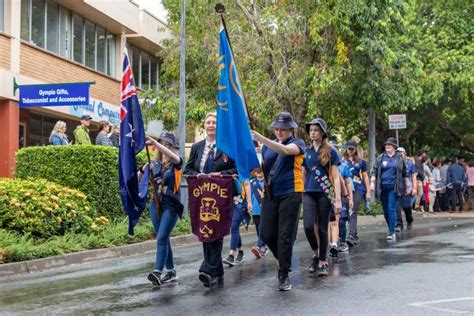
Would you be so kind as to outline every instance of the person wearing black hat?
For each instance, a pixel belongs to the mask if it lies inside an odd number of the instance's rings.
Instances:
[[[153,180],[157,185],[156,187],[158,191],[156,195],[161,203],[157,206],[156,202],[153,198],[150,205],[150,215],[156,235],[157,245],[155,268],[148,276],[148,280],[154,285],[159,287],[163,284],[172,282],[177,280],[177,276],[173,260],[173,255],[170,242],[170,236],[173,229],[183,212],[183,206],[180,201],[180,193],[181,171],[183,160],[176,152],[179,148],[174,134],[170,132],[163,132],[160,136],[158,141],[147,135],[147,141],[157,147],[156,154],[151,166],[153,173]],[[163,275],[164,268],[168,271]]]
[[[213,176],[226,175],[233,175],[237,174],[237,170],[234,161],[225,154],[216,148],[216,127],[217,115],[215,111],[207,113],[204,123],[204,127],[207,138],[192,145],[190,155],[184,170],[184,175],[193,175],[208,174]],[[203,249],[204,259],[199,269],[199,280],[203,283],[204,287],[210,287],[217,284],[222,284],[224,280],[224,272],[222,256],[223,238],[210,242],[203,242]],[[237,195],[237,191],[234,189],[233,196]]]
[[[78,125],[74,131],[73,132],[75,139],[76,144],[91,144],[91,142],[89,134],[89,130],[90,122],[93,118],[89,115],[82,115],[80,119],[81,125]]]
[[[387,241],[396,241],[396,236],[395,232],[397,220],[397,215],[396,210],[400,196],[410,193],[409,188],[407,168],[404,160],[400,154],[395,150],[398,146],[395,138],[388,138],[385,144],[385,152],[378,156],[371,171],[371,180],[370,189],[376,193],[376,197],[381,201],[388,230]]]
[[[370,196],[369,179],[367,174],[368,170],[366,161],[360,157],[356,141],[351,139],[346,142],[346,148],[344,154],[344,160],[348,165],[351,171],[354,190],[353,196],[354,206],[349,217],[349,235],[346,241],[349,246],[354,246],[360,241],[357,232],[357,222],[360,205],[365,201],[370,201]]]
[[[289,112],[279,112],[271,126],[274,130],[276,139],[272,140],[263,136],[255,131],[250,131],[254,140],[263,144],[262,153],[264,174],[267,182],[264,198],[262,202],[260,223],[262,239],[267,245],[279,263],[278,276],[279,281],[278,290],[283,291],[291,290],[292,286],[288,275],[291,270],[292,251],[296,235],[299,216],[299,210],[304,190],[302,166],[304,157],[305,144],[302,140],[293,136],[293,131],[298,126]]]
[[[342,210],[341,189],[339,170],[340,160],[337,151],[327,143],[327,124],[322,118],[316,118],[306,124],[306,131],[310,136],[312,143],[306,148],[305,153],[304,167],[306,172],[305,181],[305,193],[303,196],[303,214],[304,230],[308,241],[314,253],[309,269],[310,274],[316,272],[318,276],[326,276],[329,272],[329,266],[327,261],[328,239],[328,227],[332,208],[334,203],[336,217]]]

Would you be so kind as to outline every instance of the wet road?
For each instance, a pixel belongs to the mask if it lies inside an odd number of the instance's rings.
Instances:
[[[474,315],[474,217],[461,219],[435,218],[418,218],[412,231],[404,232],[395,244],[387,244],[385,224],[374,224],[360,227],[361,244],[347,254],[341,254],[339,258],[331,261],[329,277],[320,278],[308,273],[307,268],[312,254],[300,228],[297,244],[294,250],[292,279],[293,290],[289,292],[277,292],[276,265],[271,255],[257,261],[248,250],[243,264],[226,269],[224,286],[205,290],[197,279],[197,271],[201,257],[201,245],[195,245],[175,249],[175,259],[179,278],[179,282],[156,289],[152,288],[145,275],[153,269],[154,255],[114,259],[20,277],[0,279],[0,314],[81,314],[186,315],[260,314],[285,315],[305,315],[317,313],[336,315],[450,315],[461,314]],[[255,241],[254,235],[243,238],[247,250]]]

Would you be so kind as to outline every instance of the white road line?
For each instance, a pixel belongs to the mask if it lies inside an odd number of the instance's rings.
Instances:
[[[428,305],[436,304],[453,302],[462,301],[473,300],[474,302],[474,297],[463,297],[459,298],[441,300],[429,301],[420,302],[416,302],[408,304],[410,306],[418,307],[422,307],[442,312],[446,312],[458,314],[466,314],[474,312],[474,310],[468,311],[445,308],[443,308],[434,306],[430,306]]]

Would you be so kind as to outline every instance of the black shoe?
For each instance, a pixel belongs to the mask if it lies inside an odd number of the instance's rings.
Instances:
[[[399,226],[397,226],[395,230],[396,233],[400,233],[402,230],[403,229]]]
[[[316,275],[321,276],[327,276],[329,272],[329,269],[327,264],[326,264],[322,265],[322,266],[318,268],[318,274]]]
[[[212,277],[208,274],[204,272],[200,272],[199,276],[199,280],[203,283],[204,287],[206,287],[208,288],[217,282],[217,278],[213,277],[215,278]]]
[[[218,285],[222,285],[224,282],[224,276],[218,276],[217,278],[216,276],[217,282]]]
[[[281,291],[287,291],[291,290],[292,286],[292,285],[288,276],[280,276],[279,279],[278,290]]]
[[[335,245],[331,245],[329,252],[331,257],[336,258],[334,257],[338,257],[338,250],[336,245],[334,244]]]
[[[177,281],[178,278],[175,270],[171,270],[173,271],[168,271],[161,280],[161,283],[164,284],[173,282]]]
[[[407,223],[407,230],[411,230],[412,228],[412,223]]]
[[[234,261],[234,257],[233,255],[229,255],[228,257],[223,260],[223,263],[228,264],[230,266],[234,266],[236,262]]]
[[[243,251],[239,251],[237,256],[234,262],[236,264],[242,263],[243,261],[244,253]]]
[[[309,267],[309,272],[312,273],[316,272],[318,266],[319,260],[320,259],[316,256],[315,255],[312,259],[312,261]]]
[[[162,283],[161,278],[161,273],[157,271],[154,271],[150,273],[147,278],[155,286],[160,287]]]
[[[357,241],[356,240],[353,236],[349,236],[346,240],[346,242],[349,246],[353,246],[357,245]]]

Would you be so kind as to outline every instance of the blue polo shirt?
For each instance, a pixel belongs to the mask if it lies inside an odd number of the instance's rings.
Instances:
[[[271,195],[275,197],[297,192],[304,192],[302,168],[305,146],[303,140],[291,136],[282,143],[283,145],[296,144],[300,149],[300,154],[296,155],[279,155],[270,148],[263,146],[262,151],[262,156],[264,164],[264,171],[266,180],[271,181],[270,186]],[[272,170],[274,162],[276,164],[274,170],[273,174],[270,178],[269,172]]]
[[[366,161],[362,159],[358,162],[347,159],[346,162],[348,165],[352,174],[352,178],[353,182],[354,190],[357,190],[364,194],[366,193],[366,188],[364,183],[362,174],[363,172],[367,172],[367,165]]]
[[[391,157],[389,157],[385,152],[382,157],[381,164],[380,169],[381,167],[381,184],[383,189],[386,188],[394,188],[396,181],[397,175],[396,154]]]
[[[180,158],[180,163],[176,164],[171,163],[169,167],[165,171],[163,167],[162,169],[162,164],[154,159],[153,164],[153,169],[154,179],[160,181],[161,178],[161,184],[163,187],[163,192],[165,196],[172,198],[180,202],[180,187],[182,171],[181,170],[183,162],[183,158]]]
[[[304,164],[306,170],[305,187],[305,192],[322,192],[329,193],[329,189],[331,188],[331,185],[329,177],[329,165],[340,166],[340,160],[337,152],[334,148],[330,146],[330,163],[328,163],[323,167],[319,158],[321,146],[316,153],[313,145],[310,145],[306,150]]]

